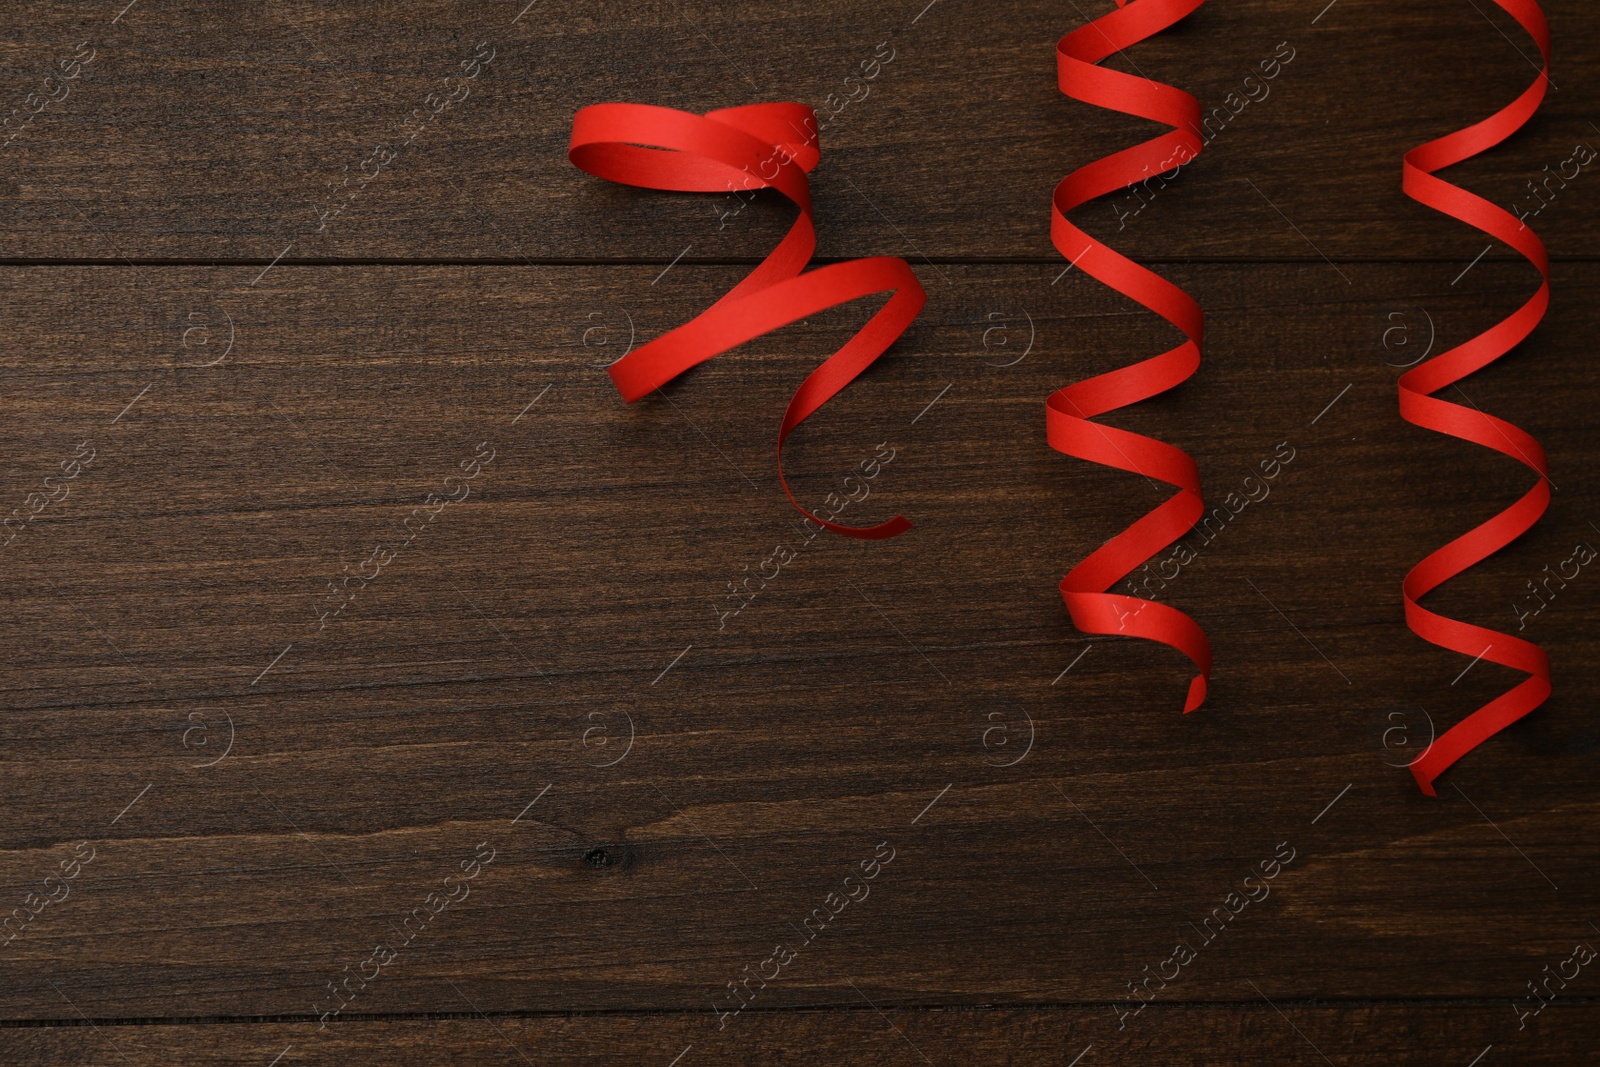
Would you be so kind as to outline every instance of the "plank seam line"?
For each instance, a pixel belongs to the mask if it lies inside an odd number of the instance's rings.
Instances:
[[[594,1017],[701,1017],[708,1013],[703,1009],[649,1008],[608,1008],[604,1009],[546,1010],[430,1011],[344,1014],[341,1023],[366,1023],[475,1020],[485,1017],[505,1019],[564,1019]],[[0,1029],[166,1026],[309,1024],[320,1020],[316,1014],[275,1015],[159,1016],[40,1018],[0,1019]],[[1365,1008],[1406,1007],[1430,1008],[1475,1007],[1501,1003],[1504,997],[1438,997],[1356,998],[1310,997],[1275,1001],[1284,1008],[1318,1011],[1335,1011]],[[969,1004],[881,1004],[886,1011],[929,1013],[1034,1013],[1108,1009],[1123,1003],[1116,1001],[1085,1001],[1081,1002],[1029,1002]],[[779,1016],[800,1015],[872,1015],[871,1009],[849,1005],[808,1005],[791,1007],[747,1008],[749,1013]],[[1233,1000],[1148,1002],[1148,1008],[1176,1010],[1263,1010],[1259,998]],[[1563,997],[1575,1004],[1595,1006],[1600,996]]]
[[[488,257],[354,257],[278,260],[274,269],[300,269],[314,267],[609,267],[639,266],[658,267],[674,262],[664,258],[621,258],[599,259],[582,257],[533,259]],[[265,267],[276,263],[272,259],[145,258],[141,259],[0,257],[0,268],[86,268],[91,267],[198,268]],[[1334,256],[1330,258],[1290,256],[1174,256],[1170,257],[1141,257],[1142,262],[1183,265],[1321,264],[1328,262],[1353,265],[1379,264],[1457,265],[1461,256]],[[1054,266],[1049,258],[930,256],[925,261],[936,266]],[[749,266],[761,262],[758,257],[706,257],[681,260],[687,266]],[[1552,263],[1585,264],[1600,262],[1600,255],[1551,254]],[[1482,264],[1526,262],[1515,255],[1481,256]],[[848,262],[852,257],[818,257],[811,262],[820,265]]]

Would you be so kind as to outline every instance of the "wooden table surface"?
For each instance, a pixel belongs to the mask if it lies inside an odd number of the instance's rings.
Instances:
[[[1404,365],[1486,329],[1527,298],[1538,276],[1505,247],[1400,195],[1401,153],[1498,110],[1535,77],[1533,42],[1484,0],[1221,0],[1113,62],[1220,104],[1253,85],[1195,162],[1150,200],[1107,198],[1074,217],[1195,295],[1208,314],[1205,363],[1189,384],[1110,420],[1192,452],[1214,504],[1268,463],[1277,472],[1159,593],[1207,628],[1218,660],[1207,705],[1180,715],[1189,665],[1168,647],[1074,630],[1055,590],[1060,575],[1165,495],[1145,481],[1050,451],[1041,410],[1049,391],[1171,345],[1166,324],[1062,261],[1048,241],[1049,190],[1067,170],[1150,135],[1152,126],[1063,98],[1055,86],[1054,41],[1111,3],[666,3],[25,1],[0,10],[0,86],[16,111],[0,137],[0,485],[21,517],[3,548],[0,885],[14,908],[0,955],[0,1061],[9,1064],[1132,1064],[1561,1065],[1593,1062],[1600,1035],[1600,907],[1600,580],[1586,567],[1537,605],[1528,588],[1600,538],[1593,342],[1600,327],[1600,163],[1536,200],[1530,187],[1600,140],[1600,14],[1585,0],[1546,0],[1557,51],[1549,99],[1523,132],[1446,176],[1529,219],[1554,254],[1552,311],[1527,344],[1465,384],[1472,402],[1531,431],[1550,452],[1554,503],[1534,531],[1430,598],[1437,611],[1536,640],[1552,657],[1555,696],[1420,794],[1402,765],[1435,735],[1521,677],[1430,646],[1404,627],[1398,583],[1412,562],[1512,502],[1531,477],[1518,463],[1400,421],[1394,384]],[[894,56],[826,131],[814,184],[821,258],[903,255],[929,291],[928,307],[889,355],[797,432],[785,458],[798,498],[816,507],[865,461],[888,456],[846,522],[909,516],[916,528],[885,543],[806,536],[778,488],[771,442],[793,386],[864,321],[866,304],[841,307],[727,353],[637,406],[620,402],[603,366],[700,311],[768,252],[794,216],[778,199],[651,193],[596,181],[565,160],[573,112],[615,98],[699,110],[774,99],[822,106],[875,52]],[[734,615],[727,589],[770,567],[777,545],[793,557]]]

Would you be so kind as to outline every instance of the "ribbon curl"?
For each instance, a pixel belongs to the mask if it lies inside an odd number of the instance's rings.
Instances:
[[[1085,558],[1059,584],[1074,625],[1086,633],[1127,634],[1167,644],[1189,656],[1200,673],[1190,683],[1184,711],[1193,711],[1204,702],[1211,665],[1211,647],[1202,629],[1186,614],[1155,601],[1106,592],[1119,580],[1188,531],[1204,513],[1198,470],[1192,458],[1176,447],[1114,427],[1091,422],[1092,418],[1162,393],[1190,377],[1199,366],[1204,320],[1199,305],[1175,285],[1092,238],[1066,218],[1071,209],[1187,162],[1201,151],[1200,106],[1196,98],[1174,87],[1097,66],[1105,58],[1170,27],[1201,6],[1204,0],[1118,0],[1119,8],[1062,37],[1057,46],[1059,88],[1072,99],[1175,126],[1173,130],[1075,169],[1060,182],[1053,193],[1052,242],[1065,258],[1105,284],[1135,300],[1179,328],[1188,339],[1168,352],[1060,389],[1049,397],[1046,410],[1048,443],[1061,453],[1161,480],[1178,488],[1177,493]]]
[[[1412,632],[1435,645],[1518,670],[1530,675],[1512,689],[1484,705],[1440,736],[1409,767],[1423,793],[1435,796],[1434,779],[1472,749],[1542,704],[1552,690],[1548,658],[1539,646],[1515,636],[1440,616],[1417,603],[1424,595],[1490,556],[1530,529],[1548,507],[1550,492],[1546,455],[1533,436],[1504,420],[1433,395],[1497,360],[1526,338],[1541,320],[1549,304],[1549,258],[1542,241],[1516,217],[1488,201],[1435,176],[1437,172],[1498,145],[1527,122],[1543,100],[1549,80],[1550,34],[1544,15],[1536,0],[1493,0],[1525,29],[1538,45],[1544,64],[1535,80],[1511,104],[1478,123],[1412,149],[1404,155],[1402,189],[1411,198],[1482,231],[1516,250],[1539,270],[1542,280],[1538,290],[1515,312],[1490,329],[1408,371],[1398,381],[1400,413],[1409,423],[1486,447],[1521,462],[1539,476],[1537,483],[1510,507],[1428,555],[1408,572],[1402,585],[1406,621]]]
[[[912,528],[903,515],[870,527],[845,526],[814,516],[797,502],[782,473],[782,448],[795,428],[870,366],[909,326],[926,302],[925,292],[903,258],[872,257],[836,263],[802,274],[816,247],[808,174],[820,161],[817,120],[812,108],[792,103],[755,104],[698,114],[670,108],[609,102],[583,108],[575,116],[569,154],[570,162],[592,175],[623,184],[658,190],[719,193],[734,189],[776,188],[799,208],[799,216],[781,242],[747,277],[697,317],[631,352],[607,368],[626,403],[645,396],[695,365],[772,331],[832,307],[870,295],[890,293],[889,299],[850,340],[810,373],[789,401],[781,422],[777,442],[779,480],[788,499],[808,520],[843,536],[872,540],[890,538]]]

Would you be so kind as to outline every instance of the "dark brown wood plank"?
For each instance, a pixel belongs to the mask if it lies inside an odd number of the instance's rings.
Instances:
[[[823,254],[1048,259],[1049,191],[1069,169],[1146,137],[1148,125],[1065,99],[1055,88],[1054,41],[1094,13],[1034,2],[768,5],[653,0],[621,9],[518,3],[311,4],[302,0],[219,10],[199,1],[132,5],[16,3],[0,13],[0,86],[17,109],[0,162],[0,257],[275,259],[419,257],[721,259],[763,255],[788,224],[790,209],[764,199],[736,213],[737,197],[672,196],[611,187],[578,172],[564,158],[572,115],[584,105],[618,98],[698,109],[785,98],[827,108],[829,95],[859,97],[829,125],[815,182]],[[1533,78],[1533,44],[1490,5],[1420,0],[1342,0],[1336,5],[1242,0],[1206,6],[1180,27],[1131,50],[1127,65],[1196,93],[1216,116],[1208,149],[1143,211],[1136,196],[1085,206],[1081,219],[1140,257],[1439,257],[1465,266],[1487,241],[1399,195],[1400,154],[1422,141],[1479,120],[1511,100]],[[1592,255],[1600,232],[1592,170],[1571,161],[1578,146],[1600,147],[1600,27],[1585,0],[1546,3],[1559,51],[1553,93],[1525,132],[1451,175],[1509,210],[1538,204],[1529,185],[1565,168],[1535,224],[1557,254]],[[895,51],[870,84],[850,82],[882,41]],[[385,168],[372,155],[383,144],[399,153]],[[472,82],[449,82],[480,55]]]
[[[918,528],[885,544],[803,539],[777,488],[770,450],[782,404],[809,367],[860,324],[864,308],[841,308],[703,366],[658,399],[625,409],[601,369],[628,336],[651,337],[732,284],[733,268],[579,267],[323,267],[231,268],[10,268],[0,272],[6,332],[0,477],[18,507],[88,441],[94,459],[5,547],[0,886],[18,906],[86,840],[95,857],[0,955],[0,1015],[12,1019],[91,1017],[319,1014],[336,1006],[327,989],[392,941],[400,958],[351,998],[347,1013],[452,1011],[464,992],[482,1011],[675,1009],[706,1013],[791,938],[805,948],[760,1007],[1097,1002],[1119,999],[1281,847],[1295,857],[1162,997],[1236,1002],[1255,981],[1270,998],[1514,998],[1596,931],[1596,594],[1586,571],[1528,624],[1559,672],[1556,697],[1454,771],[1439,801],[1417,795],[1391,729],[1399,712],[1413,746],[1516,679],[1425,645],[1402,626],[1397,583],[1410,562],[1516,497],[1527,473],[1499,457],[1407,427],[1395,414],[1396,323],[1442,346],[1488,324],[1530,283],[1526,266],[1418,264],[1331,266],[1189,266],[1170,272],[1209,308],[1208,362],[1192,383],[1117,420],[1193,451],[1215,504],[1274,452],[1294,456],[1162,594],[1208,627],[1220,658],[1210,704],[1180,716],[1186,669],[1168,649],[1077,634],[1058,603],[1059,574],[1162,495],[1141,481],[1056,455],[1044,445],[1041,402],[1052,387],[1159,350],[1161,325],[1091,280],[1033,265],[924,267],[930,308],[891,354],[794,437],[788,470],[800,498],[817,504],[883,442],[897,451],[853,515],[907,514]],[[1600,267],[1561,264],[1552,316],[1522,351],[1466,384],[1472,398],[1545,442],[1559,493],[1537,531],[1438,595],[1439,609],[1505,628],[1524,583],[1594,536],[1592,438],[1572,400],[1586,395]],[[385,544],[402,548],[345,610],[318,627],[327,587]],[[718,622],[720,598],[783,543],[797,556],[740,615]],[[495,454],[464,498],[405,539],[405,518],[488,448]],[[826,927],[801,925],[883,846],[895,859]],[[468,893],[419,929],[405,917],[442,892]],[[494,858],[466,891],[453,881],[483,842]]]
[[[1153,1006],[1121,1031],[1103,1005],[1046,1010],[898,1010],[892,1004],[823,1013],[750,1012],[720,1030],[707,1013],[513,1018],[482,1015],[430,1020],[338,1022],[321,1029],[314,1021],[140,1026],[82,1025],[0,1030],[0,1050],[15,1067],[54,1067],[59,1064],[142,1067],[180,1062],[258,1067],[280,1055],[279,1064],[436,1064],[454,1067],[525,1062],[558,1065],[671,1062],[686,1067],[708,1064],[839,1064],[983,1063],[1013,1067],[1114,1062],[1118,1056],[1165,1067],[1205,1067],[1224,1062],[1384,1067],[1503,1062],[1561,1067],[1586,1061],[1600,1026],[1600,1014],[1592,1000],[1555,1001],[1522,1031],[1503,1001],[1414,1004],[1342,1005],[1266,1004],[1258,997],[1249,1004]],[[471,996],[464,989],[456,1002],[465,1013]]]

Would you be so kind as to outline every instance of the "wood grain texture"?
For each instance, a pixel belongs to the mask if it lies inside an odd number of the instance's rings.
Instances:
[[[575,111],[611,98],[705,110],[762,100],[796,100],[823,109],[854,96],[823,133],[824,158],[814,182],[823,255],[1054,259],[1048,240],[1049,190],[1070,169],[1133,142],[1149,125],[1068,100],[1056,90],[1053,42],[1089,16],[1033,0],[925,4],[784,6],[655,0],[622,8],[524,3],[409,2],[378,7],[290,2],[226,8],[198,1],[136,5],[113,25],[103,3],[14,4],[0,18],[0,85],[21,112],[0,163],[8,209],[0,218],[0,256],[273,260],[301,258],[672,259],[722,260],[763,255],[790,222],[788,205],[762,199],[741,211],[737,196],[665,195],[609,186],[572,168],[564,153]],[[1479,236],[1398,195],[1402,152],[1502,108],[1533,79],[1533,44],[1490,4],[1341,0],[1312,24],[1322,4],[1243,0],[1207,6],[1175,29],[1133,49],[1123,66],[1190,90],[1214,110],[1207,150],[1141,212],[1135,196],[1087,205],[1078,217],[1139,257],[1436,257],[1464,264],[1484,248]],[[1600,149],[1600,31],[1585,0],[1553,0],[1546,5],[1557,43],[1556,90],[1514,142],[1452,171],[1452,178],[1509,209],[1539,204],[1527,184],[1558,171],[1579,143]],[[1599,232],[1592,162],[1568,183],[1555,178],[1537,225],[1556,254],[1592,255]],[[94,55],[73,83],[43,82],[83,40]],[[859,79],[882,41],[895,56],[868,84]],[[450,82],[475,55],[492,55],[471,82]],[[399,153],[386,167],[371,159],[380,144]]]
[[[1519,677],[1427,645],[1403,626],[1398,583],[1409,565],[1524,492],[1524,467],[1400,421],[1394,384],[1403,367],[1487,328],[1533,291],[1534,271],[1398,193],[1400,153],[1493,112],[1529,82],[1532,47],[1490,4],[1218,3],[1112,62],[1221,104],[1274,57],[1279,69],[1152,202],[1091,203],[1076,217],[1194,294],[1207,312],[1206,361],[1195,379],[1115,419],[1195,455],[1213,512],[1187,540],[1196,559],[1143,587],[1204,625],[1218,654],[1208,705],[1181,716],[1189,665],[1168,648],[1076,632],[1054,587],[1061,574],[1165,495],[1164,488],[1050,451],[1040,410],[1048,392],[1173,344],[1161,321],[1062,263],[1047,242],[1049,189],[1067,170],[1149,134],[1145,125],[1066,100],[1054,87],[1053,41],[1100,11],[1031,3],[871,5],[408,3],[29,3],[0,11],[0,88],[20,110],[0,132],[0,639],[0,1061],[8,1064],[731,1063],[1571,1064],[1589,1061],[1600,1034],[1593,967],[1556,982],[1599,934],[1600,578],[1546,578],[1600,532],[1590,341],[1600,324],[1592,163],[1530,220],[1557,255],[1551,315],[1517,352],[1464,383],[1468,401],[1528,429],[1548,449],[1556,494],[1532,533],[1430,597],[1437,611],[1533,638],[1551,653],[1556,695],[1448,773],[1437,801],[1419,796],[1402,766],[1427,741]],[[835,309],[720,357],[637,406],[620,404],[603,366],[712,303],[786,230],[790,209],[769,199],[646,193],[589,179],[564,159],[573,112],[611,98],[698,108],[843,93],[880,41],[895,55],[828,127],[814,183],[823,256],[905,255],[929,291],[929,307],[889,354],[792,437],[785,470],[802,502],[854,494],[843,521],[910,517],[914,530],[881,544],[808,536],[778,488],[772,448],[795,385],[867,317],[871,302]],[[1448,176],[1510,209],[1600,130],[1600,19],[1579,0],[1549,0],[1557,87],[1524,132]]]
[[[1018,265],[929,270],[930,307],[899,348],[796,435],[790,474],[802,498],[819,502],[882,443],[893,449],[860,513],[906,513],[918,528],[889,543],[805,542],[775,484],[771,440],[787,393],[865,314],[848,306],[722,357],[635,409],[618,403],[596,360],[627,326],[647,338],[733,282],[733,268],[653,268],[282,267],[207,313],[232,321],[233,349],[216,367],[176,367],[186,307],[249,272],[241,269],[13,268],[0,275],[11,317],[4,481],[19,499],[85,440],[93,463],[7,547],[4,884],[20,899],[81,839],[97,851],[72,892],[5,950],[0,1004],[7,1017],[58,1017],[62,990],[89,1017],[312,1014],[333,1008],[325,986],[401,935],[404,961],[365,987],[352,1011],[436,1011],[460,985],[483,1010],[705,1009],[783,941],[807,935],[808,950],[762,1005],[937,1004],[1114,1000],[1285,842],[1296,859],[1174,985],[1185,1000],[1239,1000],[1259,974],[1283,997],[1514,997],[1600,915],[1595,888],[1595,592],[1579,577],[1531,624],[1563,679],[1549,705],[1462,764],[1441,802],[1417,796],[1391,725],[1450,724],[1509,680],[1423,644],[1404,630],[1394,592],[1408,563],[1518,492],[1523,472],[1397,423],[1385,310],[1403,292],[1448,336],[1479,328],[1527,271],[1482,264],[1455,287],[1438,264],[1367,266],[1349,280],[1320,265],[1175,269],[1211,313],[1208,372],[1124,420],[1194,452],[1216,503],[1274,454],[1286,457],[1265,498],[1193,542],[1199,556],[1161,593],[1206,624],[1223,664],[1204,712],[1179,715],[1185,671],[1168,650],[1133,641],[1085,640],[1067,625],[1053,582],[1154,495],[1142,481],[1062,459],[1041,440],[1039,402],[1053,384],[1135,359],[1159,332],[1092,280]],[[1600,267],[1561,266],[1563,303],[1524,351],[1472,382],[1473,398],[1540,436],[1562,492],[1539,530],[1440,594],[1441,608],[1504,628],[1523,581],[1591,535],[1589,437],[1540,399],[1582,391]],[[470,894],[418,937],[400,926],[485,841],[496,856]],[[825,936],[800,925],[884,841],[897,858]],[[474,491],[407,535],[404,523],[466,458],[492,449]],[[727,583],[758,571],[780,543],[797,554],[740,614],[724,618]],[[327,583],[358,571],[381,543],[398,555],[330,618]]]

